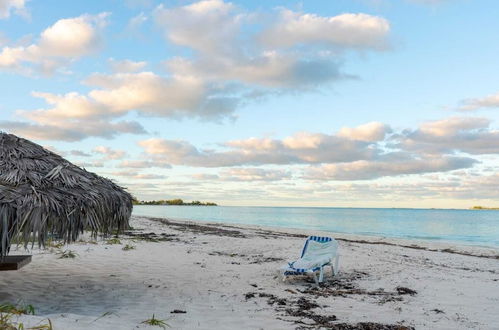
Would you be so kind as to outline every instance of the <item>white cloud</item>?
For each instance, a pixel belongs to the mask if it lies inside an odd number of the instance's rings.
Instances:
[[[26,2],[26,0],[0,0],[0,19],[5,19],[10,17],[11,13],[12,12],[13,12],[19,15],[26,15],[27,13],[25,8]]]
[[[480,163],[479,159],[458,154],[478,155],[483,154],[499,154],[499,132],[489,127],[490,122],[482,118],[448,118],[441,120],[424,123],[417,129],[408,129],[396,132],[385,124],[373,122],[351,128],[345,127],[335,134],[301,132],[282,139],[262,138],[252,138],[230,141],[220,144],[218,149],[200,149],[186,141],[155,138],[140,141],[139,144],[150,159],[176,165],[199,167],[220,167],[306,164],[311,165],[305,172],[304,178],[319,180],[366,180],[381,177],[451,171],[470,168]],[[250,167],[224,170],[215,177],[199,177],[199,179],[236,181],[245,176],[254,178],[247,181],[257,181],[257,176],[264,180],[267,169]]]
[[[346,127],[340,129],[337,136],[348,138],[354,140],[366,141],[371,142],[380,141],[384,140],[387,133],[391,132],[390,127],[382,123],[378,122],[372,122],[352,128]]]
[[[16,134],[29,139],[40,140],[64,141],[73,142],[82,140],[91,136],[111,139],[120,134],[146,134],[145,130],[139,123],[132,121],[120,121],[112,122],[97,120],[83,122],[79,121],[69,121],[59,125],[49,124],[35,124],[17,121],[0,121],[0,129]]]
[[[149,20],[148,16],[142,12],[137,15],[131,18],[128,22],[127,26],[127,30],[128,32],[133,34],[140,35],[139,32],[140,27],[146,22]]]
[[[74,164],[81,167],[86,168],[103,168],[105,163],[97,161],[92,161],[94,162],[75,162]]]
[[[116,60],[112,58],[111,57],[108,61],[112,71],[115,73],[133,73],[142,70],[147,64],[147,62],[143,61],[132,61],[127,59],[123,60]]]
[[[115,150],[111,148],[104,146],[98,146],[93,149],[93,152],[98,154],[103,155],[105,160],[114,160],[123,159],[127,154],[125,151],[121,150]]]
[[[278,181],[292,178],[291,172],[284,170],[275,169],[253,168],[231,168],[222,171],[219,176],[219,179],[225,181],[245,181],[249,182],[258,181]]]
[[[499,153],[499,130],[490,128],[490,120],[484,118],[468,117],[454,117],[430,122],[422,124],[419,129],[411,130],[406,130],[402,134],[395,137],[395,146],[404,150],[425,153],[437,153],[435,154],[463,152],[470,154],[494,154]]]
[[[210,118],[226,115],[234,110],[231,99],[226,97],[219,97],[210,91],[203,81],[194,77],[181,76],[168,78],[157,75],[151,72],[142,72],[138,73],[124,73],[111,75],[95,74],[86,80],[87,84],[102,87],[93,90],[88,94],[95,102],[106,107],[108,113],[124,114],[131,110],[135,110],[159,116],[172,117],[181,117],[185,116]]]
[[[173,74],[194,76],[217,82],[236,82],[244,85],[259,86],[266,88],[282,88],[313,87],[349,76],[340,72],[338,63],[342,60],[336,55],[330,52],[328,44],[321,44],[317,50],[316,43],[333,34],[337,40],[337,47],[344,49],[359,48],[378,49],[389,32],[389,25],[385,19],[363,14],[346,14],[333,17],[320,17],[308,14],[299,14],[287,11],[281,17],[309,18],[301,21],[297,32],[307,30],[306,35],[300,37],[299,43],[303,43],[312,48],[289,51],[287,45],[269,47],[268,42],[261,44],[257,36],[243,31],[259,23],[255,13],[242,13],[235,5],[219,0],[208,0],[181,7],[172,8],[158,7],[155,15],[156,21],[165,31],[165,35],[170,42],[193,49],[196,53],[194,59],[177,58],[166,61],[166,66]],[[287,30],[282,22],[264,30],[266,35]],[[321,21],[329,22],[327,31],[322,30]],[[285,36],[276,35],[275,39],[284,40]]]
[[[18,114],[31,121],[27,125],[54,127],[63,135],[62,130],[71,130],[76,125],[93,127],[98,123],[115,120],[133,111],[150,116],[173,118],[195,118],[218,121],[225,118],[234,118],[234,112],[240,106],[266,95],[309,91],[350,76],[341,72],[339,63],[344,60],[338,53],[330,51],[331,42],[341,49],[378,49],[389,32],[389,24],[383,18],[361,14],[346,14],[330,17],[320,17],[316,15],[274,12],[280,15],[281,21],[271,27],[255,13],[244,12],[233,4],[218,0],[208,0],[171,8],[160,5],[154,11],[155,22],[163,29],[168,40],[177,45],[188,48],[192,51],[192,56],[171,58],[164,62],[168,71],[165,75],[142,71],[147,63],[128,60],[109,60],[113,74],[94,73],[83,82],[92,89],[86,94],[72,92],[60,95],[50,93],[34,92],[33,96],[42,98],[48,103],[47,107],[29,111],[19,111]],[[37,69],[47,73],[52,73],[79,57],[92,52],[98,48],[101,40],[99,32],[106,23],[107,12],[95,16],[85,15],[74,18],[60,20],[42,32],[38,41],[25,46],[4,47],[0,54],[0,67],[23,70]],[[257,36],[261,28],[273,30],[285,29],[282,24],[294,24],[292,20],[308,32],[300,37],[298,43],[306,43],[309,47],[290,50],[288,45],[282,48],[262,44]],[[325,44],[316,45],[317,41],[324,41],[325,36],[321,28],[324,24],[331,39]],[[91,136],[91,130],[87,129],[81,138]],[[345,135],[362,133],[344,131]],[[345,33],[350,34],[350,41],[345,37]]]
[[[234,14],[235,6],[230,3],[226,3],[221,0],[204,0],[185,6],[173,8],[166,8],[162,5],[158,6],[155,11],[155,19],[158,25],[164,28],[166,37],[172,42],[179,45],[184,46],[209,54],[231,54],[235,50],[233,42],[238,32],[244,16],[240,15]]]
[[[108,13],[103,13],[96,15],[83,15],[78,17],[58,20],[57,22],[43,31],[40,35],[38,42],[23,46],[6,46],[1,49],[0,54],[0,68],[25,71],[29,71],[35,69],[45,74],[51,74],[67,65],[70,61],[94,52],[100,47],[101,42],[100,31],[106,24]]]
[[[265,45],[278,48],[285,47],[290,47],[309,44],[325,44],[334,48],[373,49],[385,49],[387,45],[386,37],[390,30],[390,23],[385,19],[380,17],[359,13],[347,13],[336,16],[328,17],[322,17],[317,15],[297,13],[286,9],[282,10],[280,19],[269,29],[262,31],[262,39]]]
[[[363,141],[356,141],[332,135],[308,133],[302,133],[280,140],[251,138],[244,140],[227,141],[224,145],[227,150],[218,151],[210,150],[201,150],[186,141],[170,140],[155,138],[140,141],[139,145],[150,155],[176,165],[184,165],[202,167],[219,167],[245,165],[284,164],[309,164],[352,161],[362,159],[370,159],[376,156],[377,152],[376,147]],[[314,143],[299,144],[295,141],[302,140],[305,136],[310,140],[315,140]]]
[[[499,109],[499,91],[498,93],[489,95],[482,98],[475,98],[467,99],[463,100],[457,110],[466,111],[472,111],[480,109],[492,108]]]
[[[124,160],[116,167],[123,168],[132,168],[136,169],[145,168],[171,168],[171,165],[164,161],[158,160],[159,161],[143,160]]]
[[[334,164],[328,164],[317,167],[311,167],[306,171],[305,178],[315,180],[368,180],[387,176],[391,176],[437,172],[444,172],[471,167],[478,162],[471,158],[461,157],[451,157],[431,156],[426,158],[394,161],[368,161],[362,160],[348,163]]]
[[[152,180],[165,179],[168,177],[167,176],[159,174],[154,174],[140,173],[132,171],[121,171],[117,172],[111,173],[112,175],[124,177],[141,180]]]

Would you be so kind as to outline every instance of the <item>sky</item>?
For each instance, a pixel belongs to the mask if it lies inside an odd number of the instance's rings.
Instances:
[[[499,206],[499,40],[499,2],[492,0],[372,0],[242,1],[76,0],[72,1],[38,0],[0,0],[0,130],[30,139],[74,163],[122,185],[140,200],[173,199],[212,201],[224,205],[441,208],[468,208],[475,205]]]

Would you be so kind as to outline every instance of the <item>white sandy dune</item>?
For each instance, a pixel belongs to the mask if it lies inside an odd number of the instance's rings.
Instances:
[[[157,220],[134,218],[131,223],[134,228],[133,235],[142,234],[146,239],[135,236],[120,237],[121,244],[108,244],[101,240],[98,244],[80,243],[63,247],[78,253],[76,258],[60,259],[56,249],[33,250],[33,262],[18,271],[0,272],[0,302],[32,304],[37,315],[14,317],[13,321],[24,323],[24,327],[45,324],[49,318],[55,329],[160,329],[141,322],[153,316],[164,321],[173,329],[314,329],[319,328],[360,329],[359,322],[371,322],[387,325],[364,325],[366,329],[390,329],[389,324],[421,329],[499,329],[499,251],[459,246],[459,251],[481,256],[474,256],[391,245],[340,240],[342,270],[337,279],[318,289],[301,277],[283,284],[277,277],[279,266],[299,255],[304,239],[295,234],[308,235],[313,232],[241,226],[234,227],[213,224],[177,221],[166,224]],[[410,246],[413,242],[384,240],[395,244]],[[136,247],[131,250],[122,250],[126,243]],[[334,235],[341,239],[361,239],[342,235]],[[414,290],[416,294],[407,294],[406,288]],[[426,246],[441,251],[442,246]],[[16,254],[26,253],[23,249],[17,249]],[[186,313],[170,313],[175,310]],[[375,243],[381,240],[368,239]]]

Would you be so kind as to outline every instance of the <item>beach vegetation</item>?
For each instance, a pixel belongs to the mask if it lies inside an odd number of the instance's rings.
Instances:
[[[121,243],[120,239],[117,238],[113,238],[108,240],[107,239],[106,244],[111,245],[121,244]]]
[[[77,253],[71,250],[63,250],[65,251],[61,251],[57,254],[59,254],[59,259],[72,259],[77,257],[78,256]]]
[[[29,304],[28,305],[24,305],[16,304],[18,305],[7,303],[3,303],[5,304],[0,304],[0,313],[6,313],[18,315],[27,314],[35,315],[35,307]]]
[[[136,247],[132,245],[128,244],[127,244],[121,249],[125,251],[134,250]]]
[[[46,246],[49,247],[59,249],[63,247],[65,243],[62,241],[57,241],[52,238],[49,238],[47,241]]]
[[[170,327],[165,321],[160,319],[156,319],[154,314],[153,314],[152,318],[144,321],[141,323],[145,324],[149,324],[147,325],[162,327],[160,328],[166,329],[166,327]]]
[[[11,322],[11,319],[13,314],[7,313],[0,313],[0,329],[7,330],[18,330],[18,328],[15,324]]]
[[[28,328],[25,330],[53,330],[53,328],[52,323],[50,319],[47,319],[48,323]],[[19,327],[18,330],[23,330],[24,328]],[[22,325],[21,323],[20,325]]]
[[[499,210],[499,207],[490,207],[478,206],[474,206],[470,208],[473,210]]]
[[[96,321],[107,316],[112,315],[115,313],[111,311],[106,311],[108,312],[104,312],[100,317],[96,318],[93,322],[97,322]]]

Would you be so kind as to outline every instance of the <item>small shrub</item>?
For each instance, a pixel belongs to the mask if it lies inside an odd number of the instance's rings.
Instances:
[[[149,324],[147,325],[162,327],[160,328],[166,329],[167,325],[169,328],[169,326],[164,320],[156,319],[154,313],[152,317],[153,318],[144,321],[141,323],[145,324]]]
[[[106,244],[111,245],[117,244],[121,244],[121,241],[117,238],[113,238],[108,240],[107,239]]]
[[[136,247],[132,245],[128,244],[127,244],[121,249],[125,251],[134,250]]]
[[[27,330],[53,330],[53,328],[52,323],[50,319],[47,319],[48,323],[49,324],[44,324],[28,328]],[[18,329],[21,330],[21,328]]]
[[[4,303],[6,304],[0,304],[0,313],[5,313],[19,315],[25,314],[29,314],[34,315],[35,313],[35,308],[31,305],[16,305],[8,303]]]
[[[0,313],[0,329],[5,330],[18,330],[18,327],[14,324],[11,322],[12,314],[6,314]]]
[[[46,245],[48,247],[59,249],[63,247],[64,246],[64,242],[61,241],[59,242],[54,241],[51,237],[47,242]]]
[[[61,251],[57,254],[59,254],[59,259],[76,258],[77,256],[77,255],[74,251],[70,250],[64,250],[66,251]]]

